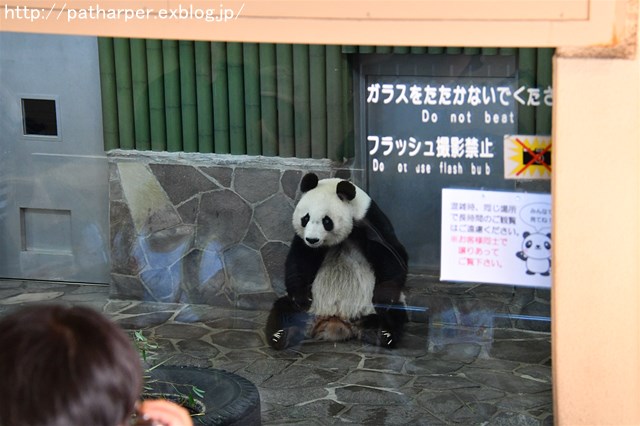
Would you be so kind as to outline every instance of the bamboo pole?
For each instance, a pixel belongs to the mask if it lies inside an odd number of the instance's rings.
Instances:
[[[517,55],[518,53],[518,49],[516,48],[499,48],[499,54],[502,55]]]
[[[344,153],[344,130],[342,120],[343,116],[342,107],[342,84],[341,80],[342,76],[342,56],[338,46],[332,45],[326,47],[326,92],[327,114],[327,157],[333,160],[342,160]]]
[[[183,151],[188,152],[198,152],[198,147],[197,101],[196,88],[195,62],[194,41],[180,40],[179,46],[180,82],[182,130]]]
[[[343,121],[344,130],[343,131],[344,135],[343,139],[344,157],[349,158],[353,158],[355,155],[355,143],[360,143],[360,141],[355,141],[354,118],[354,104],[352,70],[347,55],[342,55],[342,94],[341,92]]]
[[[276,44],[277,83],[278,134],[279,155],[283,157],[291,157],[295,156],[293,115],[293,75],[292,52],[292,46],[288,44]]]
[[[309,46],[298,44],[293,46],[293,88],[294,120],[295,148],[295,156],[299,158],[309,158],[311,154],[310,105],[309,51]]]
[[[117,101],[118,109],[119,144],[121,149],[135,149],[135,139],[133,121],[133,106],[130,51],[129,40],[121,38],[114,38],[114,45],[115,66],[116,74]]]
[[[245,43],[243,46],[243,60],[245,104],[246,151],[250,155],[258,155],[262,154],[262,147],[260,121],[260,114],[261,110],[260,101],[260,75],[259,71],[260,65],[258,44],[254,43]]]
[[[243,47],[241,43],[227,43],[227,58],[228,86],[229,94],[228,98],[229,120],[230,144],[231,154],[246,154],[245,110],[244,105],[244,85],[242,56]]]
[[[311,154],[312,158],[327,158],[327,122],[326,99],[326,58],[324,46],[315,45],[311,45],[309,49],[310,67],[310,81],[314,83],[310,85],[310,105],[311,127]]]
[[[174,40],[162,40],[163,52],[164,85],[165,95],[165,109],[167,136],[167,150],[173,152],[182,151],[182,133],[180,87],[179,62],[178,42]]]
[[[522,48],[518,50],[518,88],[522,87],[531,88],[535,86],[535,76],[537,68],[536,63],[536,49],[530,48]],[[523,134],[534,134],[536,129],[535,120],[535,108],[518,103],[518,133]]]
[[[278,156],[277,112],[277,84],[276,75],[277,71],[275,45],[271,44],[260,44],[259,49],[260,68],[261,122],[262,150],[264,156]]]
[[[133,107],[135,146],[137,150],[148,150],[151,148],[150,137],[149,106],[147,73],[146,52],[145,39],[132,39],[130,40]]]
[[[537,54],[537,60],[536,85],[540,90],[540,105],[536,109],[536,134],[541,135],[551,135],[552,125],[552,107],[547,105],[545,101],[545,89],[550,93],[552,85],[552,63],[554,52],[554,48],[539,48]]]
[[[214,126],[214,152],[227,155],[230,151],[229,132],[228,88],[227,66],[226,51],[226,43],[220,42],[211,43],[213,102]]]
[[[492,55],[497,55],[499,50],[498,48],[482,48],[480,53],[483,55],[491,56]]]
[[[115,63],[113,43],[113,38],[98,38],[99,62],[101,89],[101,94],[103,125],[104,150],[107,151],[119,148],[118,110],[117,109],[117,93],[115,71]]]
[[[166,140],[166,125],[165,114],[164,91],[163,56],[161,40],[146,40],[147,67],[149,99],[149,104],[151,149],[154,151],[165,151],[167,147]]]
[[[198,140],[198,152],[207,153],[213,152],[213,102],[212,83],[211,60],[211,51],[209,42],[201,41],[196,41],[194,46],[195,56],[196,88],[197,114]]]

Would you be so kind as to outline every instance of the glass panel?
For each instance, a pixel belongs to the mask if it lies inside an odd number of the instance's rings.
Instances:
[[[109,165],[108,188],[109,240],[95,238],[98,219],[70,233],[87,243],[87,253],[109,248],[110,277],[105,287],[56,282],[54,291],[42,291],[42,283],[0,280],[0,305],[52,299],[95,306],[128,331],[149,371],[150,395],[196,402],[195,424],[208,424],[208,416],[231,416],[226,423],[251,424],[552,424],[550,269],[549,209],[542,201],[527,198],[533,193],[548,195],[551,163],[549,83],[535,69],[551,62],[549,52],[518,49],[463,49],[435,47],[299,45],[100,38],[96,44],[100,89],[102,128]],[[55,191],[38,189],[33,206],[21,209],[23,251],[66,250],[71,211],[47,206]],[[23,99],[23,113],[39,116],[43,134],[56,135],[55,101]],[[547,257],[534,259],[528,250],[535,230]],[[73,193],[94,187],[73,168]],[[442,256],[454,257],[447,276],[440,277]],[[457,274],[469,264],[485,270],[481,273]],[[78,150],[96,135],[80,132]],[[63,152],[64,161],[80,164],[73,153]],[[98,73],[76,66],[76,72],[95,77]],[[86,105],[83,95],[73,91],[76,104]],[[442,235],[447,235],[450,251],[443,250]],[[498,235],[482,234],[490,226]],[[526,278],[530,272],[544,284]],[[503,275],[507,263],[515,268]],[[25,123],[25,133],[36,128]],[[61,280],[52,273],[46,280]]]
[[[24,135],[58,136],[58,132],[56,108],[56,104],[55,100],[41,99],[22,99],[24,131]]]

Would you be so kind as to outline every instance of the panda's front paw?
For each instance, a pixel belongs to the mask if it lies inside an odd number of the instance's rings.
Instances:
[[[385,330],[381,330],[379,334],[379,338],[380,346],[384,347],[391,348],[395,346],[395,342],[393,336],[391,332]]]
[[[268,341],[269,345],[273,348],[277,350],[281,350],[287,347],[287,333],[284,329],[280,329],[271,335]]]
[[[307,311],[311,306],[313,300],[311,296],[311,294],[302,294],[300,295],[295,295],[291,297],[291,298],[293,302],[300,310]]]
[[[393,348],[397,345],[397,340],[391,332],[386,330],[382,330],[368,329],[363,332],[361,336],[362,340],[367,343],[385,348]]]

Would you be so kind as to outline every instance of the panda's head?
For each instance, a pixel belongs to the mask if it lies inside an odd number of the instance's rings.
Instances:
[[[523,235],[524,239],[522,245],[522,250],[529,258],[536,259],[546,259],[551,257],[551,234],[535,233],[524,232]]]
[[[307,246],[314,248],[335,246],[344,241],[352,231],[354,222],[362,219],[368,210],[371,200],[369,196],[359,188],[346,180],[335,178],[319,180],[315,174],[309,173],[303,177],[300,187],[303,194],[294,211],[292,223],[296,234],[304,241]]]

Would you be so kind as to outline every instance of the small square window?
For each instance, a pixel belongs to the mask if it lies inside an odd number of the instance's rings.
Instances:
[[[58,131],[56,109],[56,105],[55,100],[43,99],[22,99],[24,135],[58,136]]]

